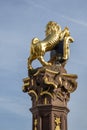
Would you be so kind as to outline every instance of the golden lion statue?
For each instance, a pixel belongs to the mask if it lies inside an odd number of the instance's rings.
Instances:
[[[31,63],[32,65],[32,61],[36,59],[38,59],[43,66],[47,65],[51,65],[51,63],[45,61],[44,58],[45,53],[49,51],[53,50],[53,49],[60,41],[64,40],[65,37],[65,41],[66,43],[68,37],[69,42],[73,42],[73,40],[71,36],[70,38],[70,33],[68,28],[66,26],[62,32],[60,25],[59,25],[55,22],[51,21],[49,22],[48,23],[46,27],[46,38],[43,40],[42,41],[37,38],[33,38],[31,44],[30,57],[29,55],[28,62],[28,67],[29,71],[31,69],[33,69]]]

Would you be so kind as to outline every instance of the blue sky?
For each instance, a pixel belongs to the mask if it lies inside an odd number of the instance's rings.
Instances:
[[[72,36],[76,41],[70,46],[71,52],[69,61],[67,63],[66,68],[68,73],[77,74],[78,76],[78,86],[77,90],[73,93],[72,92],[70,100],[68,104],[70,111],[68,115],[68,129],[73,130],[78,130],[76,129],[83,130],[87,130],[87,120],[86,116],[87,112],[87,93],[86,95],[87,89],[86,85],[87,83],[87,42],[86,44],[87,38],[87,1],[85,0],[30,0],[0,0],[0,130],[32,130],[32,116],[29,110],[31,106],[31,101],[30,97],[26,94],[22,92],[22,86],[23,84],[22,79],[27,77],[27,59],[29,55],[29,49],[32,37],[37,37],[43,39],[45,35],[44,30],[45,32],[45,27],[48,21],[55,21],[61,25],[62,29],[66,26],[68,26],[70,30]],[[35,62],[35,66],[38,66],[39,62]]]

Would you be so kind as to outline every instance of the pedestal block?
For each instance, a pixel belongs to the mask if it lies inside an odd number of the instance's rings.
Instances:
[[[48,130],[67,130],[67,113],[69,112],[68,108],[64,107],[53,106],[50,104],[48,105],[38,105],[35,107],[30,109],[33,115],[33,130],[35,130],[35,126],[37,129],[38,130],[45,130],[43,129]],[[36,120],[37,120],[37,124],[36,126],[34,125],[35,121]]]

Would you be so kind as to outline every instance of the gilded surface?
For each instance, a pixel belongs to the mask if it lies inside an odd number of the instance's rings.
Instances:
[[[60,128],[60,124],[61,122],[59,117],[56,117],[55,121],[56,125],[55,130],[62,130]]]
[[[69,56],[69,45],[72,41],[73,43],[73,39],[70,35],[69,29],[66,27],[65,26],[64,30],[61,30],[60,24],[59,26],[56,22],[51,21],[47,24],[46,29],[46,38],[43,40],[41,40],[37,38],[33,38],[31,44],[31,48],[30,55],[28,59],[28,67],[29,71],[31,69],[33,69],[31,63],[32,65],[32,61],[36,59],[38,59],[43,66],[48,65],[52,65],[52,62],[47,62],[44,60],[44,56],[47,51],[49,51],[53,50],[56,45],[60,43],[60,41],[64,40],[64,53],[62,57],[62,59],[67,60]]]
[[[36,118],[34,121],[34,130],[37,130],[37,126],[38,122]]]

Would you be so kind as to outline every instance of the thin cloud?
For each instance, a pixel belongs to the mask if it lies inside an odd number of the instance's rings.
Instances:
[[[86,22],[73,18],[70,17],[57,12],[54,10],[52,10],[52,13],[57,14],[57,17],[59,15],[61,17],[67,20],[80,25],[87,27],[87,22]],[[46,11],[47,13],[47,11],[50,12],[51,12],[51,9],[49,8],[45,8],[47,7],[43,6],[40,4],[33,1],[31,1],[31,4],[33,4],[33,6],[41,9]]]
[[[87,23],[80,20],[79,20],[72,18],[71,18],[67,16],[62,15],[60,16],[66,19],[66,20],[71,21],[77,24],[87,27]]]

